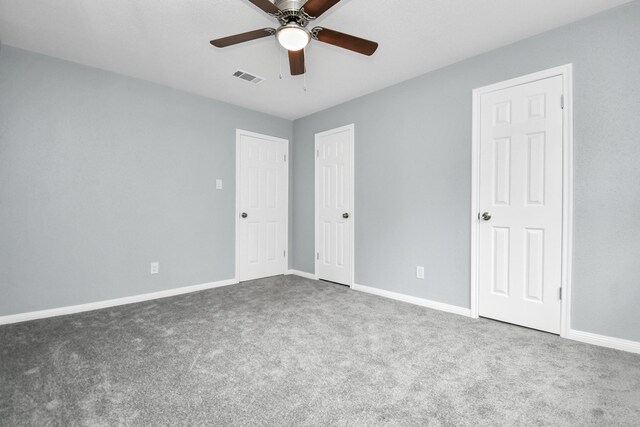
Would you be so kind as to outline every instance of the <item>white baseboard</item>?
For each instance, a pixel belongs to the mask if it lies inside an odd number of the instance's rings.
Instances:
[[[287,275],[294,275],[313,280],[317,280],[317,278],[315,274],[305,272],[297,270],[289,269],[291,270],[287,270]]]
[[[589,344],[606,347],[629,352],[640,354],[640,342],[622,339],[586,332],[570,329],[565,338],[577,341]]]
[[[84,304],[56,308],[4,316],[0,316],[0,325],[9,324],[27,321],[83,312],[123,305],[151,300],[163,298],[215,288],[234,284],[238,283],[236,279],[230,279],[215,282],[172,289],[150,293]]]
[[[469,317],[471,317],[471,312],[469,308],[460,307],[448,304],[402,294],[362,285],[354,284],[351,288],[354,290],[372,294],[425,307],[437,310]]]

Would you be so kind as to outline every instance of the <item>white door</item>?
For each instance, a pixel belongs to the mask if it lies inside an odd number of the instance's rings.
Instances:
[[[316,275],[321,279],[348,285],[352,285],[353,263],[353,168],[354,125],[344,127],[317,134],[315,138],[316,156]]]
[[[284,274],[287,266],[286,257],[287,236],[288,170],[287,164],[288,141],[280,139],[239,130],[237,135],[238,175],[237,205],[238,209],[238,279],[242,281]]]
[[[557,76],[481,95],[480,105],[480,165],[479,204],[480,208],[478,272],[479,286],[479,315],[553,333],[560,333],[561,313],[560,291],[562,277],[563,119],[562,112],[563,76]]]

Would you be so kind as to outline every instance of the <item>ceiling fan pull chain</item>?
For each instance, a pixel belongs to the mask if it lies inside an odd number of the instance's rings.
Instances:
[[[279,79],[282,80],[282,48],[279,47]]]
[[[279,56],[279,79],[282,80],[282,48],[276,38],[275,42],[278,50]]]

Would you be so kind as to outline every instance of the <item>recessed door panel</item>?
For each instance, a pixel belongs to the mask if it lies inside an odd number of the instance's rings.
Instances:
[[[543,132],[527,135],[527,180],[527,205],[544,205],[545,169],[545,138],[546,134]]]
[[[276,209],[278,200],[278,170],[273,168],[268,168],[265,172],[266,176],[265,183],[265,190],[266,194],[265,207],[268,209]]]
[[[527,97],[527,119],[541,119],[545,118],[546,104],[546,96],[544,93],[531,96]]]
[[[268,262],[272,262],[276,261],[277,256],[278,240],[278,222],[271,221],[266,223],[266,236],[265,240],[266,246],[266,251],[265,260]]]
[[[322,168],[323,174],[322,193],[322,204],[323,208],[327,209],[332,207],[332,200],[333,202],[332,193],[333,187],[332,183],[333,175],[333,165],[323,165]]]
[[[511,101],[502,101],[494,104],[493,111],[494,109],[493,121],[494,125],[509,124],[511,123]]]
[[[344,249],[346,244],[345,239],[345,232],[346,224],[343,222],[337,222],[336,225],[335,241],[336,243],[336,265],[340,267],[345,267],[345,256]]]
[[[325,222],[322,225],[322,239],[323,237],[322,246],[324,249],[322,252],[322,256],[323,262],[325,266],[331,266],[333,263],[332,259],[332,255],[334,251],[334,243],[331,237],[332,222]]]
[[[493,166],[494,170],[494,205],[510,205],[511,177],[511,159],[510,138],[500,138],[493,141],[494,158],[495,158]]]
[[[257,264],[260,259],[259,255],[260,239],[260,223],[252,221],[247,224],[247,237],[248,255],[247,262],[250,264]]]
[[[493,249],[492,268],[493,272],[492,289],[495,294],[499,294],[507,296],[509,295],[509,277],[510,239],[509,241],[510,231],[508,228],[501,228],[497,227],[493,229],[493,234],[492,251]]]
[[[336,167],[336,183],[335,187],[336,189],[336,197],[335,204],[336,208],[344,210],[345,204],[345,182],[344,178],[345,170],[345,166],[342,164],[338,164]]]
[[[542,302],[544,289],[544,230],[540,229],[526,229],[525,244],[525,298],[533,301]]]
[[[247,186],[245,191],[248,195],[247,200],[247,207],[255,209],[259,207],[260,199],[259,201],[260,190],[259,175],[260,171],[259,171],[258,167],[247,167],[247,178],[249,182]]]

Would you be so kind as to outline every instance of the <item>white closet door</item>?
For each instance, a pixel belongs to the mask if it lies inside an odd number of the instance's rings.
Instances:
[[[561,97],[563,93],[563,76],[558,76],[485,94],[481,98],[480,189],[479,278],[479,315],[553,333],[560,332],[561,307],[560,292],[562,274],[562,194],[563,137]]]
[[[316,134],[316,189],[317,193],[316,202],[316,220],[317,260],[316,265],[318,278],[351,286],[353,263],[352,255],[353,211],[353,150],[354,136],[353,125]]]
[[[287,220],[287,141],[272,137],[239,133],[239,140],[239,197],[238,206],[240,211],[239,226],[239,280],[241,281],[284,274],[286,270]]]

